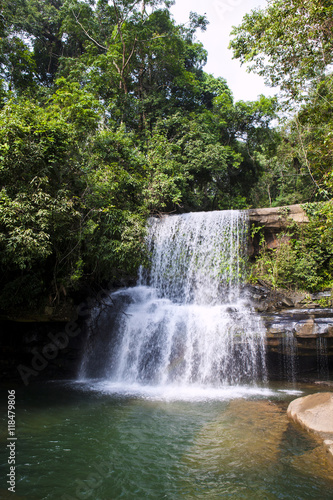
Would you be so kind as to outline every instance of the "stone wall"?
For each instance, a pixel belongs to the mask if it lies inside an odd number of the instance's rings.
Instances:
[[[332,297],[330,291],[313,294],[298,292],[288,292],[276,291],[263,285],[246,286],[251,301],[256,311],[260,314],[266,330],[266,347],[269,372],[272,378],[298,379],[304,377],[327,379],[333,368],[333,310],[331,306]],[[320,307],[323,302],[327,302],[327,307]]]
[[[250,221],[259,225],[263,225],[267,228],[271,229],[275,231],[281,231],[291,220],[300,224],[307,223],[309,220],[303,208],[298,204],[292,205],[280,207],[276,207],[253,209],[248,210]]]

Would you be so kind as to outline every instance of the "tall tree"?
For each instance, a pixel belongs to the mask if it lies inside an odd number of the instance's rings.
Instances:
[[[63,24],[66,19],[67,11],[66,3],[62,0],[52,0],[47,2],[40,0],[18,0],[14,2],[7,0],[3,0],[3,8],[2,12],[7,31],[7,43],[10,47],[12,40],[19,39],[29,53],[34,63],[35,77],[40,84],[48,86],[52,84],[57,73],[61,57],[73,55],[77,56],[83,52],[83,44],[84,38],[78,33],[72,32],[66,33],[63,28]]]
[[[266,9],[257,9],[244,16],[242,24],[234,28],[231,34],[235,37],[229,42],[235,58],[239,59],[241,63],[249,64],[249,69],[265,77],[268,84],[274,86],[279,86],[294,98],[302,97],[304,90],[307,91],[309,83],[324,77],[325,73],[333,61],[333,5],[331,0],[269,0]]]
[[[196,98],[197,88],[197,77],[206,61],[206,53],[201,44],[195,41],[195,29],[205,29],[207,22],[205,18],[192,13],[188,26],[176,26],[167,8],[156,8],[161,2],[113,2],[109,4],[99,1],[88,19],[81,15],[81,2],[74,3],[70,20],[70,29],[80,29],[86,38],[86,53],[80,58],[69,59],[63,57],[61,74],[70,79],[80,80],[82,84],[98,93],[105,103],[111,106],[113,115],[119,122],[126,122],[127,126],[142,129],[151,129],[156,118],[170,112],[170,108],[181,107],[191,108]]]

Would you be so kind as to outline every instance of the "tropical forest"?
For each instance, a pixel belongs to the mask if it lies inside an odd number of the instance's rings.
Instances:
[[[333,113],[333,6],[331,0],[268,0],[266,8],[252,10],[230,34],[230,49],[235,59],[265,78],[267,85],[279,89],[275,97],[260,96],[254,101],[236,101],[225,79],[204,72],[208,53],[198,38],[199,33],[206,30],[209,22],[203,14],[190,11],[188,23],[177,24],[170,11],[173,2],[168,0],[1,0],[0,20],[0,311],[5,312],[22,307],[35,308],[46,298],[52,305],[83,289],[95,290],[107,280],[127,280],[136,275],[138,267],[147,257],[144,243],[147,217],[191,212],[272,207],[301,204],[311,220],[303,229],[290,228],[293,238],[270,255],[264,247],[253,268],[251,280],[264,279],[275,287],[321,290],[333,287]]]
[[[0,462],[4,470],[0,499],[55,500],[332,500],[333,484],[333,0],[187,0],[165,0],[0,0],[0,409],[1,433]],[[210,55],[217,48],[218,69],[207,71],[212,59]],[[249,80],[263,82],[248,89]]]

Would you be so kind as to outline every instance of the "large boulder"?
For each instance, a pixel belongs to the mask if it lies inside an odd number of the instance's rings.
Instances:
[[[323,438],[326,449],[329,455],[330,460],[333,462],[333,392],[327,392],[323,393],[318,393],[299,398],[291,402],[288,407],[287,412],[288,417],[298,423],[307,430],[316,432]]]

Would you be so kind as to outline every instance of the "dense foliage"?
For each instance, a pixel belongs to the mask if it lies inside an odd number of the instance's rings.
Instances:
[[[333,7],[331,1],[321,0],[268,0],[266,8],[255,10],[245,16],[241,25],[233,29],[230,45],[235,58],[249,65],[248,69],[265,77],[268,84],[272,86],[279,86],[282,92],[280,106],[284,112],[284,119],[280,128],[280,141],[276,155],[271,155],[263,160],[267,163],[260,187],[262,192],[266,191],[266,203],[278,198],[279,204],[284,204],[303,201],[326,200],[332,198],[332,133],[333,82],[331,73],[333,58]],[[291,119],[285,111],[292,112]]]
[[[275,289],[280,288],[291,289],[296,288],[313,292],[333,288],[333,233],[332,228],[333,224],[332,215],[333,211],[332,202],[316,204],[306,204],[302,206],[309,217],[309,222],[301,226],[290,220],[289,227],[278,236],[279,244],[273,250],[268,249],[263,234],[263,228],[259,227],[252,228],[254,232],[261,233],[260,246],[260,255],[252,265],[250,280],[255,282],[259,279]],[[287,210],[288,206],[283,208]]]
[[[281,90],[280,109],[291,112],[291,118],[284,114],[276,154],[266,155],[262,158],[265,165],[260,178],[254,189],[254,198],[258,204],[275,206],[313,201],[324,202],[311,209],[306,204],[310,222],[305,229],[290,228],[291,243],[282,234],[280,247],[271,253],[263,246],[254,274],[269,281],[273,287],[296,287],[314,290],[333,286],[333,249],[332,245],[333,225],[333,174],[332,170],[333,152],[333,123],[332,119],[333,93],[332,65],[333,59],[333,6],[331,1],[321,0],[268,0],[266,8],[255,10],[245,16],[241,25],[233,29],[230,45],[236,58],[250,65],[249,70],[254,71],[265,77],[270,86],[279,86]]]
[[[295,38],[293,34],[303,11],[300,2],[271,0],[266,11],[256,11],[246,17],[232,44],[236,56],[243,61],[255,61],[254,67],[291,92],[294,98],[305,94],[299,83],[307,79],[306,99],[296,114],[281,127],[271,127],[272,119],[276,123],[279,109],[277,99],[261,96],[254,102],[235,102],[226,81],[203,72],[207,53],[196,37],[197,29],[205,30],[208,22],[204,16],[190,12],[188,24],[177,25],[170,13],[171,2],[159,0],[48,0],[2,0],[0,21],[0,310],[36,305],[41,297],[49,296],[51,305],[73,290],[114,278],[133,275],[144,258],[143,242],[147,215],[165,212],[241,208],[329,199],[332,195],[332,78],[325,70],[331,62],[330,6],[328,2],[308,1],[307,21]],[[286,33],[276,32],[279,26],[288,26]],[[291,56],[290,45],[294,39],[296,52]],[[305,44],[311,34],[310,48]],[[302,46],[308,49],[303,58]]]

